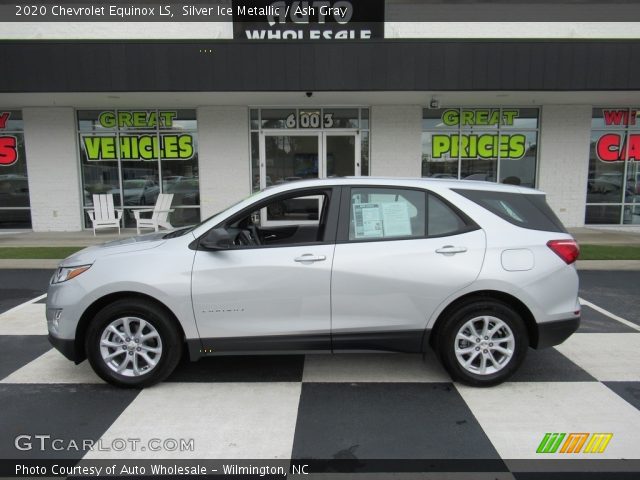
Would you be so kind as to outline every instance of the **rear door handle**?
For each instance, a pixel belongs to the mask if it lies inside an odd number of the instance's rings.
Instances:
[[[447,255],[461,253],[463,253],[467,251],[467,247],[458,247],[451,245],[446,245],[438,249],[436,249],[436,253]]]
[[[326,260],[326,256],[322,255],[317,256],[312,254],[305,254],[303,255],[295,258],[294,261],[297,262],[303,263],[312,262],[324,261]]]

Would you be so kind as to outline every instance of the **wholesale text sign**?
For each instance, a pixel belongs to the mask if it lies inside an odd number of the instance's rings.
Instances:
[[[232,5],[234,38],[246,40],[365,40],[384,37],[384,0],[233,0]]]

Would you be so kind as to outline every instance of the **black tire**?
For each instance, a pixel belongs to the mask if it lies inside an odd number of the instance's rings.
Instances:
[[[172,373],[181,359],[183,344],[180,332],[174,320],[163,308],[148,300],[135,298],[124,298],[116,301],[108,305],[98,312],[89,325],[85,339],[85,349],[89,362],[96,373],[104,380],[116,386],[126,388],[143,388],[151,386],[164,380]],[[125,317],[134,317],[142,319],[152,325],[160,336],[162,347],[157,364],[146,373],[136,376],[126,376],[118,373],[110,368],[102,357],[100,349],[100,343],[103,332],[113,321]]]
[[[529,344],[527,329],[525,323],[518,312],[508,305],[498,301],[492,300],[479,299],[462,305],[447,318],[438,330],[435,346],[442,364],[454,380],[471,386],[484,387],[496,385],[505,381],[519,368],[525,358]],[[490,316],[502,321],[511,331],[514,339],[512,356],[496,372],[483,374],[473,372],[462,366],[455,352],[457,334],[469,320],[484,316]],[[461,346],[474,347],[469,357],[464,357],[468,360],[478,349],[474,344],[463,341]],[[481,357],[484,351],[481,346],[478,353]],[[477,364],[482,360],[481,358],[473,361]],[[483,325],[481,320],[478,325]],[[501,357],[501,353],[496,354]],[[483,337],[481,341],[485,341]]]

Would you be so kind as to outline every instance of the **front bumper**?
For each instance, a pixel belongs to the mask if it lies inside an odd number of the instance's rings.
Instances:
[[[87,306],[81,302],[86,296],[86,292],[74,278],[74,281],[55,284],[49,284],[46,307],[46,318],[50,344],[58,350],[67,358],[78,364],[85,359],[82,341],[76,341],[79,320],[82,312]]]
[[[537,349],[545,348],[557,345],[563,342],[579,328],[580,324],[580,316],[577,317],[547,322],[537,324],[538,330],[538,336],[536,344],[532,346]]]
[[[66,358],[75,362],[75,363],[79,363],[83,360],[77,351],[74,339],[64,339],[56,337],[49,333],[48,338],[51,345],[63,354]]]

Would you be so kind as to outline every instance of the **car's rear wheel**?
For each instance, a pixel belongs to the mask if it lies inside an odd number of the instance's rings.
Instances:
[[[85,341],[85,347],[89,361],[94,370],[101,378],[110,383],[121,387],[136,388],[148,387],[161,381],[168,377],[176,367],[181,357],[182,345],[180,333],[173,320],[164,309],[147,300],[135,299],[121,299],[105,307],[96,315],[88,329]]]
[[[500,302],[491,300],[478,300],[462,306],[446,319],[439,331],[436,345],[441,361],[454,380],[473,386],[489,386],[499,384],[511,376],[519,367],[525,358],[529,343],[526,326],[519,313],[509,306]]]

